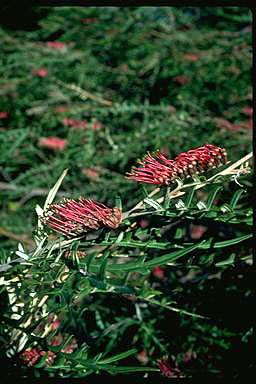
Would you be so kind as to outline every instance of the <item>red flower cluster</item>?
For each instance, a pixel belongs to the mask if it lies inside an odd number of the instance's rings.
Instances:
[[[182,75],[178,76],[177,76],[172,79],[182,85],[184,85],[188,83],[189,82],[189,78],[187,76]]]
[[[97,20],[97,18],[84,18],[80,20],[83,22],[86,23],[96,22]]]
[[[60,334],[56,334],[49,343],[52,346],[58,346],[62,344],[68,337],[70,335],[66,334],[63,336]],[[61,352],[66,353],[72,353],[78,346],[76,338],[72,338],[65,348],[62,349]]]
[[[8,118],[8,113],[6,112],[0,112],[0,119],[4,119]]]
[[[41,137],[39,141],[39,146],[49,148],[47,149],[60,150],[64,150],[65,147],[67,143],[67,141],[63,139],[55,137]]]
[[[60,204],[50,205],[43,220],[43,223],[54,230],[68,236],[78,235],[82,233],[85,233],[91,230],[96,230],[104,226],[111,228],[117,228],[120,224],[122,220],[122,214],[119,208],[110,208],[101,203],[97,202],[93,200],[80,197],[79,202],[71,199],[64,199]]]
[[[58,49],[63,49],[65,46],[66,45],[62,42],[55,41],[53,42],[47,42],[48,47]]]
[[[142,159],[144,160],[138,162],[142,167],[133,168],[131,173],[127,173],[127,178],[135,181],[160,185],[168,185],[177,178],[183,178],[192,176],[224,164],[227,162],[227,154],[225,150],[210,144],[205,145],[189,151],[180,153],[174,160],[169,160],[159,151],[152,155],[148,154]]]
[[[163,268],[162,268],[158,266],[159,267],[155,267],[152,271],[153,276],[161,280],[163,280],[165,278],[165,274]]]
[[[87,127],[87,123],[86,122],[82,120],[78,120],[66,118],[63,119],[63,124],[66,126],[70,126],[74,128],[80,128],[85,129]]]
[[[68,107],[67,106],[63,106],[61,105],[59,106],[54,109],[54,113],[61,113],[66,112],[68,111]]]
[[[40,69],[33,71],[32,74],[39,77],[45,77],[49,74],[48,73],[47,69],[41,68]]]
[[[158,366],[162,375],[169,378],[177,378],[182,377],[182,374],[180,370],[177,365],[173,366],[171,364],[168,359],[169,358],[162,358],[157,361]]]
[[[22,362],[22,364],[27,366],[29,367],[35,365],[41,357],[47,354],[48,356],[45,362],[45,365],[52,365],[56,356],[53,352],[49,351],[45,352],[46,351],[41,351],[37,348],[30,348],[21,353],[20,358]]]

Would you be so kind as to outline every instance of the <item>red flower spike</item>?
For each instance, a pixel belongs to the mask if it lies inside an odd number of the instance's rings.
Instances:
[[[119,226],[122,220],[122,214],[119,208],[110,208],[101,203],[95,201],[91,199],[85,199],[80,196],[79,202],[71,199],[65,199],[58,204],[50,205],[43,220],[43,223],[54,230],[68,236],[76,235],[87,232],[91,230],[96,230],[104,226],[115,229]]]
[[[54,362],[54,360],[56,356],[52,351],[46,351],[48,352],[42,351],[40,353],[41,357],[45,355],[46,353],[47,355],[47,357],[44,363],[44,365],[51,366]]]
[[[21,356],[19,356],[21,360],[23,365],[25,365],[29,367],[35,365],[40,357],[40,353],[39,349],[35,348],[28,348],[28,349],[24,351],[24,352],[19,355]]]
[[[173,367],[172,365],[168,359],[169,358],[162,358],[157,361],[157,364],[159,368],[162,375],[169,378],[178,378],[183,376],[180,370],[176,364]]]
[[[161,185],[168,185],[178,177],[181,178],[189,177],[207,171],[211,168],[227,163],[227,155],[226,150],[207,143],[206,145],[186,152],[181,153],[173,160],[168,160],[159,150],[153,155],[148,153],[143,160],[137,163],[143,167],[133,168],[131,173],[127,173],[127,178],[135,181]]]
[[[165,158],[165,156],[158,151],[152,155],[148,153],[142,160],[137,163],[143,166],[139,168],[133,168],[131,173],[127,173],[127,178],[132,180],[139,181],[152,184],[165,185],[169,184],[173,176],[173,172],[171,167],[173,162]],[[153,155],[156,157],[154,159]]]
[[[64,149],[67,144],[67,140],[56,137],[41,137],[39,140],[38,145],[49,149],[58,150],[64,150]]]

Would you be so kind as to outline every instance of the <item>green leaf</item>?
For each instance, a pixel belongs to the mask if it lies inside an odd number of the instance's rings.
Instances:
[[[136,353],[137,351],[138,350],[134,348],[132,349],[127,351],[113,356],[100,361],[97,361],[98,364],[107,364],[123,359]]]
[[[205,203],[201,201],[197,203],[197,206],[199,210],[207,210],[207,207]]]
[[[201,244],[199,248],[202,249],[207,249],[212,247],[215,248],[220,248],[225,247],[239,243],[253,237],[252,233],[247,235],[241,236],[234,239],[227,240],[219,242],[213,242],[213,238],[212,238],[208,240],[203,244]]]
[[[100,290],[106,290],[107,286],[108,285],[101,280],[99,280],[95,278],[90,277],[88,278],[91,284],[91,285]]]
[[[154,259],[147,262],[141,263],[143,264],[136,262],[130,262],[125,264],[119,265],[108,265],[107,270],[112,272],[121,270],[124,271],[135,271],[144,270],[147,268],[153,268],[153,267],[165,264],[168,262],[173,261],[198,248],[199,248],[202,243],[206,241],[204,239],[203,242],[200,242],[184,249],[174,252],[158,257],[154,258]],[[94,264],[94,268],[97,268],[98,266]]]
[[[215,266],[219,267],[231,264],[233,264],[235,259],[235,253],[232,253],[226,260],[216,263],[215,262]]]
[[[220,190],[224,189],[223,188],[222,186],[218,186],[209,194],[206,204],[206,206],[208,210],[210,209],[216,196]]]
[[[195,190],[194,188],[192,189],[187,193],[185,201],[185,205],[188,209],[189,208],[193,200],[193,198],[195,194]]]
[[[63,180],[67,173],[68,169],[65,169],[60,177],[57,181],[55,185],[51,188],[45,201],[44,207],[43,210],[45,211],[47,209],[48,205],[50,205],[55,197],[56,194]]]
[[[88,274],[90,272],[90,268],[93,261],[96,257],[97,255],[96,251],[95,253],[91,253],[93,254],[87,256],[86,259],[86,264]]]
[[[181,239],[184,235],[184,229],[182,228],[177,228],[174,238],[177,239]]]
[[[103,281],[104,281],[105,277],[105,273],[107,265],[108,259],[108,257],[110,253],[109,249],[108,251],[106,251],[103,257],[100,258],[102,259],[100,268],[98,278]]]
[[[232,209],[234,209],[241,196],[245,191],[244,189],[240,189],[236,191],[233,196],[230,202],[230,204],[229,204]]]
[[[116,196],[115,199],[115,207],[119,208],[122,212],[122,201],[121,196]]]

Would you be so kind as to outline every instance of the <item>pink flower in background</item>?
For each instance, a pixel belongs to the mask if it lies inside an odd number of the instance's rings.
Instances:
[[[97,168],[83,168],[82,170],[82,174],[86,176],[92,180],[95,181],[99,179],[100,175],[99,169]]]
[[[247,107],[243,108],[241,112],[247,115],[252,116],[253,114],[253,108],[251,107]]]
[[[161,280],[163,280],[165,277],[164,270],[160,267],[155,267],[152,271],[153,276],[159,278]]]
[[[7,119],[8,117],[8,113],[6,112],[0,112],[0,119]]]
[[[83,129],[87,128],[87,122],[86,122],[82,120],[78,120],[66,118],[63,119],[63,123],[65,126],[69,126],[75,128],[79,128]]]
[[[60,334],[56,335],[55,335],[49,343],[49,345],[54,346],[58,346],[62,344],[69,336],[70,335],[66,334],[63,336]],[[66,353],[71,353],[78,347],[77,340],[73,337],[70,341],[61,351],[61,352]]]
[[[39,141],[39,146],[49,148],[47,149],[60,150],[64,150],[65,147],[67,143],[67,141],[63,139],[55,137],[41,137]]]
[[[59,106],[54,109],[54,113],[61,113],[66,112],[70,109],[68,107],[64,106]]]
[[[183,358],[183,362],[186,363],[192,360],[194,360],[198,357],[197,356],[196,352],[190,350],[186,352],[185,351]]]
[[[158,366],[162,375],[169,378],[176,378],[183,377],[183,376],[180,370],[176,364],[174,365],[172,365],[168,359],[169,358],[164,357],[164,358],[158,360],[157,363]]]
[[[44,364],[48,366],[51,366],[54,362],[54,360],[56,356],[52,351],[46,351],[48,352],[42,351],[40,353],[41,356],[45,356],[43,355],[47,354],[47,359],[46,359]]]
[[[21,353],[19,357],[20,357],[21,360],[23,365],[31,366],[35,365],[38,360],[39,358],[40,360],[40,350],[37,348],[28,348],[28,349]]]
[[[51,42],[47,42],[48,47],[58,49],[63,49],[65,46],[66,45],[62,42],[55,41]]]
[[[43,77],[42,78],[47,76],[48,74],[48,73],[47,69],[43,68],[39,68],[41,69],[35,70],[33,71],[32,74],[39,77]]]
[[[172,79],[182,85],[184,85],[188,83],[189,81],[188,77],[187,77],[183,75],[179,75],[181,76],[177,76]]]
[[[252,123],[252,119],[245,121],[241,121],[236,124],[234,124],[227,120],[222,118],[218,118],[219,117],[215,118],[215,120],[216,122],[218,127],[226,129],[232,132],[243,129],[243,128],[252,129],[253,125]]]
[[[149,220],[143,219],[142,218],[139,222],[140,227],[143,228],[147,228],[149,225]]]
[[[194,62],[200,59],[200,56],[198,54],[192,53],[187,53],[185,54],[184,54],[183,58],[188,61]]]
[[[122,220],[122,214],[119,208],[110,208],[101,203],[95,201],[91,199],[85,199],[80,196],[79,202],[71,199],[65,199],[58,204],[54,204],[50,205],[42,221],[45,225],[58,232],[69,236],[78,235],[82,233],[85,233],[91,230],[96,230],[104,226],[115,229],[119,226]]]
[[[97,18],[83,18],[80,20],[84,23],[90,23],[98,21],[97,20]]]
[[[97,121],[93,123],[92,127],[94,130],[98,130],[98,129],[102,128],[102,124],[99,122]]]
[[[141,352],[136,355],[137,360],[141,362],[143,364],[147,364],[149,361],[149,359],[146,351],[144,350],[141,351]]]
[[[61,320],[55,320],[51,325],[51,329],[54,330],[60,327],[61,322],[59,321]]]
[[[45,352],[46,351],[40,351],[40,349],[38,348],[29,348],[22,353],[21,353],[19,357],[21,360],[23,365],[30,367],[34,365],[46,354],[47,354],[47,358],[45,361],[44,365],[48,365],[46,366],[52,365],[56,356],[53,352],[49,351]]]
[[[190,224],[190,235],[192,239],[197,239],[201,238],[206,231],[208,229],[205,226],[199,225]]]
[[[248,129],[252,129],[253,127],[253,122],[251,118],[250,120],[242,121],[238,124],[240,124],[240,127],[246,128]]]

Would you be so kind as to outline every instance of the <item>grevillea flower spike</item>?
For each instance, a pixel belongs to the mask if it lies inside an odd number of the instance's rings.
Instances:
[[[168,185],[173,177],[173,171],[174,161],[169,160],[159,151],[153,154],[146,154],[142,160],[137,163],[143,167],[133,167],[131,173],[127,173],[127,178],[129,179],[146,183],[161,185]]]
[[[138,164],[142,167],[134,167],[130,173],[127,173],[127,178],[135,181],[153,184],[157,184],[161,186],[165,186],[170,184],[177,178],[181,178],[181,179],[205,172],[212,168],[227,163],[227,154],[225,149],[209,144],[205,144],[204,146],[185,152],[180,153],[174,160],[169,160],[159,151],[152,155],[148,154],[144,157],[142,161],[138,161]]]
[[[65,199],[58,204],[53,204],[49,206],[42,220],[43,223],[54,230],[65,235],[72,236],[81,234],[92,230],[96,230],[102,227],[106,227],[115,229],[119,226],[122,220],[122,214],[120,208],[110,208],[101,203],[95,201],[91,199],[85,199],[80,196],[79,202],[71,199]]]

